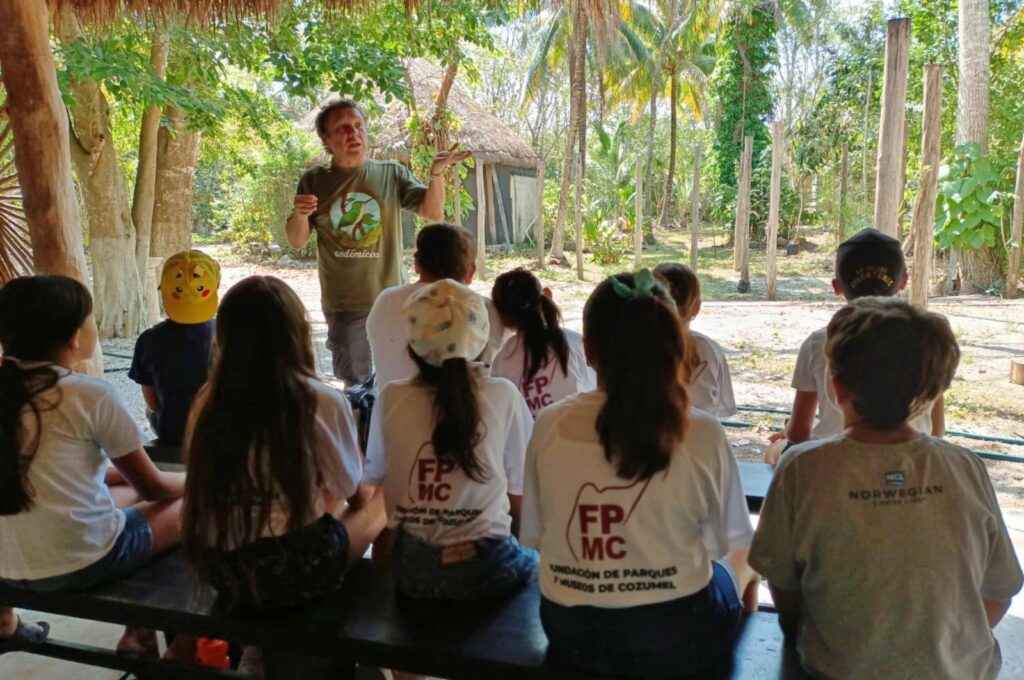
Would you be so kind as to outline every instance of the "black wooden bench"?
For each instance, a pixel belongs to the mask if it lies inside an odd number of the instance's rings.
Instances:
[[[263,646],[269,678],[296,677],[288,673],[299,654],[332,659],[339,663],[337,678],[353,672],[356,664],[398,669],[458,680],[506,679],[569,680],[586,676],[545,666],[546,639],[539,620],[539,591],[532,585],[509,600],[485,604],[456,605],[414,601],[396,594],[389,578],[364,561],[350,572],[340,592],[302,611],[264,618],[233,618],[213,611],[211,594],[197,592],[181,552],[172,552],[119,582],[81,593],[34,593],[0,586],[0,602],[22,608],[124,625],[135,625]],[[758,612],[747,618],[736,650],[734,668],[722,678],[757,680],[803,678],[794,654],[785,648],[774,612]],[[190,668],[156,660],[120,657],[108,650],[59,641],[59,625],[45,644],[21,650],[65,660],[145,674],[146,678],[171,677],[213,678],[238,677],[234,674]]]
[[[738,463],[741,479],[749,511],[754,514],[759,512],[771,481],[774,470],[774,466],[764,463],[742,461]]]

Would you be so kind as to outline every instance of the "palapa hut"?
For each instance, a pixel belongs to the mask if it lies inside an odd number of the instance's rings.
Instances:
[[[466,218],[466,226],[475,233],[483,232],[485,244],[521,243],[535,229],[540,208],[538,182],[542,160],[527,143],[477,102],[456,83],[451,88],[446,104],[459,120],[460,128],[450,134],[450,142],[456,142],[473,151],[476,167],[467,178],[465,187],[473,200],[474,207]],[[376,157],[397,160],[408,165],[410,155],[410,134],[406,124],[410,114],[408,105],[396,101],[387,110],[371,143]],[[417,108],[422,112],[432,112],[445,72],[423,59],[412,59],[407,66],[409,78]],[[412,217],[406,215],[406,234],[408,242],[412,233]],[[486,188],[481,197],[480,184]]]

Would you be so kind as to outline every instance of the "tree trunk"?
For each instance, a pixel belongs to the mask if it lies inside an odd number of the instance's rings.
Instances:
[[[93,274],[96,319],[100,338],[131,337],[141,331],[146,321],[142,285],[135,257],[136,235],[130,212],[126,183],[113,142],[113,134],[109,105],[99,84],[88,79],[69,83],[73,100],[70,110],[73,123],[71,144],[72,158],[86,208]],[[62,43],[69,44],[82,35],[73,14],[67,13],[63,18],[60,30]]]
[[[567,128],[565,157],[563,161],[559,201],[549,257],[552,263],[569,266],[564,253],[564,236],[567,213],[567,202],[572,183],[575,161],[576,135],[580,113],[575,92],[578,87],[584,87],[584,84],[577,82],[576,74],[577,68],[577,55],[582,55],[585,49],[586,27],[582,4],[578,1],[573,15],[572,38],[569,54],[570,64],[569,74],[570,78],[569,119]]]
[[[159,134],[156,176],[156,190],[150,255],[157,257],[166,257],[180,251],[190,248],[192,225],[192,192],[201,136],[199,132],[187,130],[186,114],[180,109],[169,106],[164,109],[164,115],[169,119],[173,132],[161,127]]]
[[[577,106],[578,113],[576,136],[578,144],[578,153],[576,161],[575,190],[574,228],[576,233],[576,248],[577,276],[579,280],[583,280],[584,276],[583,267],[583,256],[584,240],[582,232],[583,200],[583,175],[585,170],[586,154],[586,52],[584,39],[576,54],[574,88],[574,96],[578,97]]]
[[[767,299],[771,301],[776,300],[776,275],[777,245],[779,226],[779,215],[781,191],[782,160],[784,143],[783,123],[779,121],[774,121],[771,126],[772,142],[772,151],[769,206],[766,251],[766,277]]]
[[[135,260],[143,290],[144,308],[148,310],[153,309],[157,292],[148,285],[149,265],[156,186],[156,174],[161,107],[152,104],[144,111],[141,127],[135,185],[131,213],[136,233]],[[151,43],[150,66],[161,79],[166,72],[168,52],[168,36],[163,28],[155,28],[152,34]]]
[[[1007,286],[1004,295],[1008,299],[1013,299],[1017,297],[1018,279],[1021,262],[1021,241],[1024,236],[1024,139],[1022,139],[1018,154],[1015,188],[1015,195],[1011,226],[1011,238],[1014,244],[1011,248],[1008,260]]]
[[[677,118],[678,96],[678,76],[672,73],[670,84],[670,136],[669,161],[666,179],[660,201],[657,223],[659,227],[662,226],[671,201],[676,162],[678,116]]]
[[[36,272],[69,276],[88,285],[88,274],[83,245],[79,208],[74,189],[70,154],[68,121],[56,79],[56,68],[50,45],[48,16],[45,5],[34,0],[4,0],[0,5],[0,67],[7,92],[6,108],[9,115],[15,150],[15,160],[33,252],[33,265]],[[102,355],[98,349],[92,360],[84,363],[79,369],[92,375],[102,375]]]
[[[985,152],[988,146],[989,93],[990,85],[990,52],[991,30],[988,0],[959,0],[959,61],[956,145],[977,142]],[[1001,275],[998,258],[988,247],[975,250],[962,250],[957,253],[962,271],[962,290],[987,291]],[[950,272],[952,278],[956,272]]]

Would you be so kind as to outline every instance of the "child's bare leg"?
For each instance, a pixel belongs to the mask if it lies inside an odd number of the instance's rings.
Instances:
[[[182,506],[182,500],[178,499],[170,501],[150,501],[139,503],[133,506],[143,514],[151,529],[153,540],[152,554],[155,556],[165,552],[179,543],[181,538],[180,521]]]
[[[132,506],[142,513],[150,527],[152,535],[152,557],[165,552],[180,541],[180,521],[182,500],[143,502]],[[132,653],[156,656],[159,651],[155,632],[151,629],[128,626],[117,646],[117,651],[121,653]]]
[[[18,617],[15,611],[12,607],[0,606],[0,639],[12,638],[16,629],[18,621]]]
[[[749,612],[757,611],[758,603],[758,589],[760,582],[760,577],[749,564],[747,560],[749,549],[731,551],[725,556],[724,560],[730,567],[736,579],[738,590],[744,611]]]

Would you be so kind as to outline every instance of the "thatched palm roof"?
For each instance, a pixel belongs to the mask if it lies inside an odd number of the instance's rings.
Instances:
[[[112,20],[122,13],[128,12],[186,19],[194,21],[203,21],[216,18],[247,16],[269,16],[292,3],[288,0],[45,0],[51,10],[57,12],[72,10],[84,19],[98,21]],[[370,0],[318,0],[321,5],[330,8],[349,8],[369,5]]]
[[[456,83],[451,90],[447,104],[460,121],[460,129],[450,134],[451,141],[460,143],[473,151],[476,161],[484,164],[493,163],[532,169],[537,167],[541,159],[529,145],[496,117],[477,102]],[[403,102],[394,102],[385,113],[373,142],[380,155],[405,161],[409,158],[409,131],[405,128],[410,112]],[[413,59],[409,65],[410,77],[417,107],[424,116],[433,110],[434,100],[440,89],[444,71],[423,59]]]

